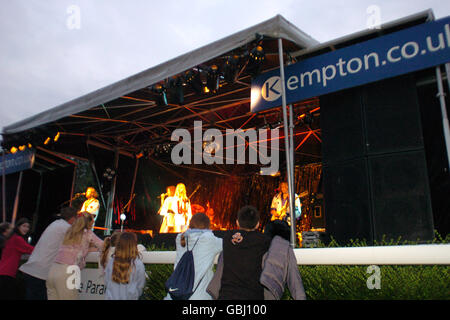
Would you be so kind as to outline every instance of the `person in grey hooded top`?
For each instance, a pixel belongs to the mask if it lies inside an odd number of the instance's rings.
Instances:
[[[283,295],[286,285],[288,286],[291,295],[294,300],[306,300],[306,296],[301,277],[298,268],[294,252],[290,245],[290,229],[287,223],[280,221],[273,221],[268,223],[263,233],[272,238],[270,247],[263,259],[263,270],[260,277],[260,283],[265,287],[264,296],[264,300],[279,300]]]

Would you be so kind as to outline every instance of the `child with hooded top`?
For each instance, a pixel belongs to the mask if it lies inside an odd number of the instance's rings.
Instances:
[[[188,248],[193,251],[195,273],[194,284],[195,291],[189,299],[190,300],[211,300],[212,298],[206,291],[207,286],[213,277],[213,266],[215,258],[222,250],[222,239],[215,236],[210,229],[210,221],[207,215],[203,213],[198,213],[193,215],[190,221],[188,230],[181,234],[178,234],[176,238],[176,260],[174,266],[174,270],[181,258]],[[171,300],[169,293],[165,298],[165,300]]]

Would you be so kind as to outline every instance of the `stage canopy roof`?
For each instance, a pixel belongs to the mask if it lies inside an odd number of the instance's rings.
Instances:
[[[276,127],[283,125],[280,107],[255,114],[250,112],[250,89],[252,76],[279,67],[277,39],[283,39],[284,63],[294,63],[299,59],[319,54],[427,21],[433,18],[430,10],[383,25],[381,29],[369,30],[322,44],[303,32],[279,15],[262,23],[236,33],[105,87],[3,128],[3,147],[8,150],[13,146],[32,145],[37,151],[35,170],[53,169],[70,164],[66,155],[83,158],[87,158],[84,146],[89,145],[111,150],[118,149],[121,154],[132,157],[144,154],[147,158],[159,156],[164,161],[162,154],[169,144],[172,131],[178,128],[193,130],[194,120],[202,120],[204,130],[208,128],[226,129]],[[294,104],[296,159],[306,162],[321,162],[319,112],[320,107],[318,97]],[[54,138],[59,131],[59,141],[43,144],[47,137]],[[311,116],[310,122],[305,123],[305,115]],[[260,54],[265,59],[256,59]],[[281,141],[280,150],[285,145]]]

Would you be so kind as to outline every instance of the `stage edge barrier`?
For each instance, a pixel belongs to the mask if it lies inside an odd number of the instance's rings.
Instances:
[[[412,245],[390,246],[359,247],[329,248],[308,248],[294,249],[298,265],[450,265],[450,244],[434,244],[430,245]],[[144,264],[173,264],[176,256],[176,251],[147,251],[142,253],[142,256]],[[95,252],[91,252],[87,257],[87,262],[97,263],[99,260],[99,253]],[[217,256],[215,262],[217,264]]]

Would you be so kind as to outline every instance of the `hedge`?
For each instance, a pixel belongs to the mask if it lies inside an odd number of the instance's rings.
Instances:
[[[380,276],[380,288],[369,289],[367,283],[368,279],[374,272],[368,272],[368,266],[356,265],[331,265],[321,266],[298,266],[308,300],[450,300],[450,266],[442,265],[387,265],[379,266]],[[148,300],[162,300],[166,294],[164,286],[165,281],[173,271],[173,264],[159,265],[146,265],[146,270],[151,272],[141,299]],[[399,238],[395,240],[384,240],[374,245],[399,245],[425,243],[418,240],[417,242],[403,241]],[[449,243],[450,235],[444,239],[436,233],[435,239],[427,243]],[[366,246],[366,242],[362,240],[354,240],[345,246]],[[339,247],[338,243],[333,240],[328,244],[319,243],[317,247]],[[292,299],[287,288],[282,299],[287,300]],[[174,250],[174,248],[160,248],[152,247],[148,250]]]

